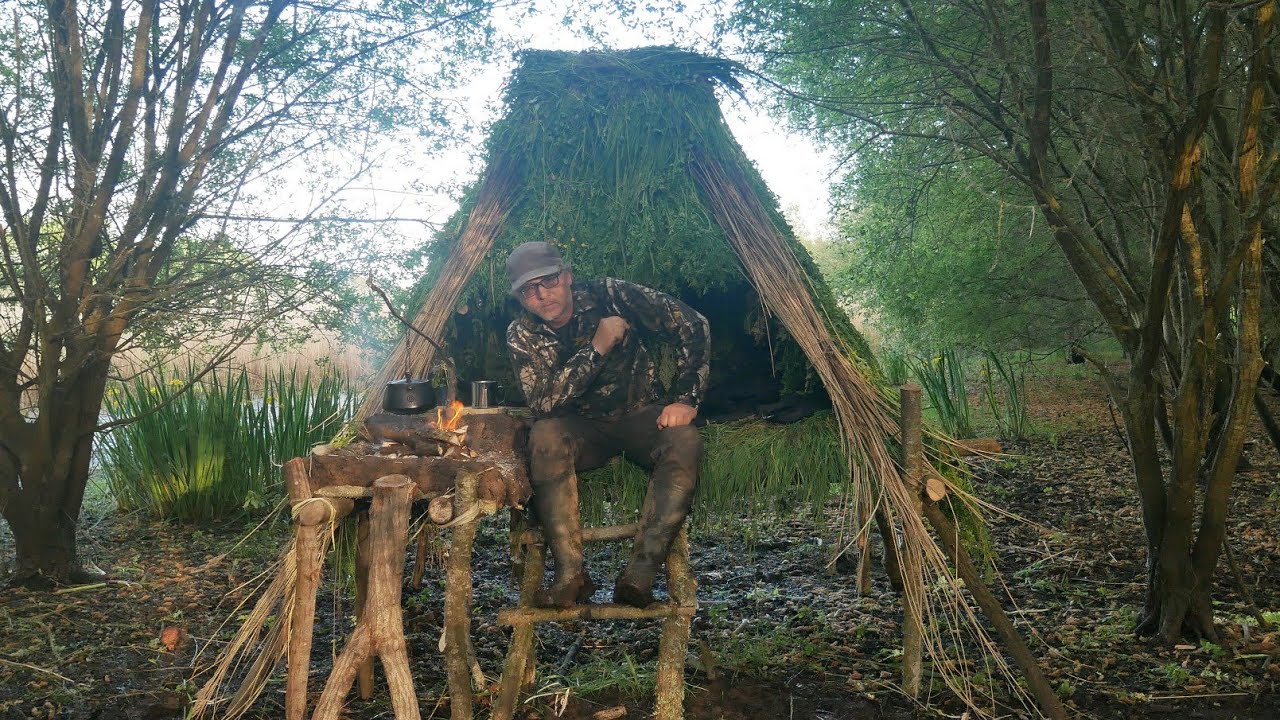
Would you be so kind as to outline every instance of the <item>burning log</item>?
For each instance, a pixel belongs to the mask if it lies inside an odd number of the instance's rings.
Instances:
[[[467,458],[474,457],[475,453],[466,445],[468,426],[461,424],[464,406],[455,400],[447,409],[436,408],[434,421],[429,416],[411,416],[379,415],[367,420],[364,427],[365,433],[374,444],[379,445],[379,454],[410,455],[422,457],[450,457]]]

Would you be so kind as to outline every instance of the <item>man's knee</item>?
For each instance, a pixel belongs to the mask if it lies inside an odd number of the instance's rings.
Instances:
[[[690,481],[696,481],[696,476],[703,454],[703,441],[701,435],[695,426],[686,425],[665,428],[660,431],[658,442],[653,454],[655,463],[669,463],[689,472]]]
[[[562,472],[546,472],[555,470],[572,472],[576,452],[576,440],[568,423],[559,418],[549,418],[535,421],[530,431],[529,438],[530,464],[533,471],[532,482],[550,481],[559,476]]]

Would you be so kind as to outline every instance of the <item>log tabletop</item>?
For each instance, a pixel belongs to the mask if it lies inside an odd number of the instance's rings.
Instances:
[[[390,442],[387,437],[401,438],[419,429],[425,431],[436,416],[433,412],[417,415],[375,415],[366,420],[361,437],[340,449],[323,455],[313,454],[309,459],[310,484],[313,491],[323,496],[322,488],[337,486],[370,487],[378,478],[390,475],[408,476],[417,487],[419,498],[434,498],[453,490],[456,477],[461,473],[473,473],[479,476],[477,499],[496,507],[523,507],[531,493],[526,464],[526,455],[529,420],[509,412],[496,412],[492,409],[471,413],[464,409],[460,425],[467,428],[465,446],[474,457],[462,455],[439,457],[406,454],[410,449]]]

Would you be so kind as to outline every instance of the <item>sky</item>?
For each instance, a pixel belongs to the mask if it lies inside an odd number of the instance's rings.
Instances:
[[[769,99],[757,91],[749,91],[747,100],[727,96],[721,100],[726,119],[746,154],[756,163],[768,185],[778,197],[784,212],[802,239],[824,236],[829,209],[828,192],[834,165],[831,155],[768,115]],[[564,5],[539,0],[539,14],[532,18],[512,10],[499,15],[494,22],[499,30],[514,38],[521,49],[584,50],[606,46],[616,49],[657,44],[674,44],[705,52],[715,52],[722,39],[713,31],[716,18],[728,11],[726,2],[686,2],[683,12],[675,13],[663,6],[651,11],[638,10],[639,30],[607,17],[592,17],[587,21],[595,38],[589,38],[573,26],[563,23]],[[423,190],[432,185],[460,188],[475,178],[482,168],[474,153],[483,138],[481,134],[468,143],[442,153],[395,153],[397,159],[341,194],[342,203],[368,217],[426,218],[442,224],[458,206],[448,191]],[[498,117],[502,85],[514,66],[509,57],[498,59],[456,92],[454,96],[481,127]],[[402,242],[408,247],[425,241],[430,233],[429,225],[409,222],[394,224]]]

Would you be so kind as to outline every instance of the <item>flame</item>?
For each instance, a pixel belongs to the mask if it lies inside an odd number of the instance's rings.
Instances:
[[[441,430],[448,431],[455,431],[457,428],[462,417],[462,412],[465,406],[462,402],[455,400],[450,405],[447,411],[436,408],[437,420],[436,424]]]

